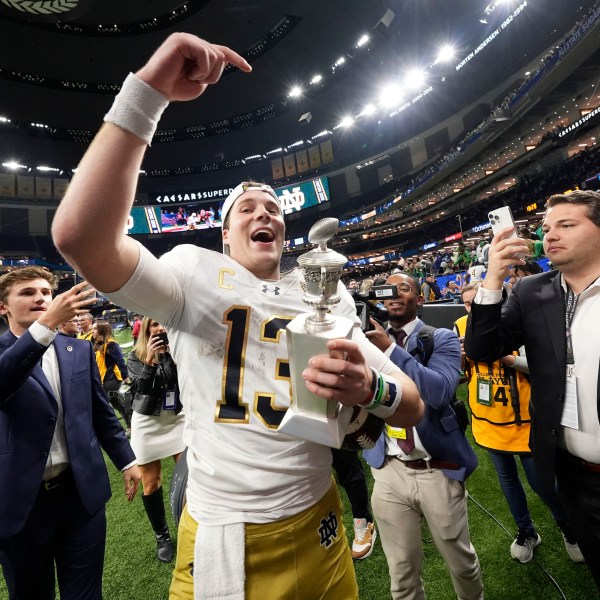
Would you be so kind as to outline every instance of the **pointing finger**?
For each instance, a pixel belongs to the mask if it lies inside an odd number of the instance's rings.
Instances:
[[[224,56],[226,62],[238,67],[241,70],[248,73],[252,71],[251,65],[240,55],[236,52],[229,48],[225,46],[216,45],[216,48],[220,49]]]

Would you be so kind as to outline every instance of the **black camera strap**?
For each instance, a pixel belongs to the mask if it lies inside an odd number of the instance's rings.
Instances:
[[[435,348],[434,335],[436,328],[425,324],[423,324],[417,335],[417,346],[409,352],[414,357],[419,357],[421,364],[426,367],[429,360]],[[468,411],[463,401],[454,396],[449,403],[456,415],[459,426],[464,434],[469,424]]]

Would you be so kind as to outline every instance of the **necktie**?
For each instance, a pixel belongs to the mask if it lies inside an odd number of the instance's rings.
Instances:
[[[399,346],[404,347],[404,342],[407,334],[406,333],[402,328],[396,329],[391,328],[390,331],[394,337],[396,341],[396,342]]]
[[[405,429],[406,439],[397,438],[398,445],[403,452],[407,455],[413,451],[415,447],[413,429],[414,428],[410,427]]]
[[[411,426],[410,428],[405,429],[406,439],[397,438],[397,442],[399,447],[406,455],[410,454],[415,447],[413,430]],[[401,328],[396,330],[392,328],[390,331],[395,338],[396,342],[399,346],[404,347],[404,342],[407,335],[405,331]]]

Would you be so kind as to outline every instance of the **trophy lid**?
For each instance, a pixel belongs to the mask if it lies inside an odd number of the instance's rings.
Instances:
[[[338,230],[340,221],[336,218],[325,218],[316,222],[311,228],[308,235],[309,242],[318,244],[319,247],[301,255],[297,260],[301,268],[316,268],[325,267],[326,269],[339,270],[346,264],[347,258],[339,253],[327,247],[327,241],[334,237]]]

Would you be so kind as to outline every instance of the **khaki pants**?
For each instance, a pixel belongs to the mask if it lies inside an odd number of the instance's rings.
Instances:
[[[461,482],[447,478],[441,469],[425,470],[408,469],[399,459],[389,458],[381,469],[372,469],[375,482],[372,498],[372,506],[384,552],[387,560],[391,581],[391,593],[393,600],[423,600],[425,596],[421,579],[423,560],[421,520],[425,518],[434,541],[450,572],[457,597],[461,600],[479,600],[483,598],[483,588],[478,557],[470,541],[467,517],[467,498],[464,486]]]

